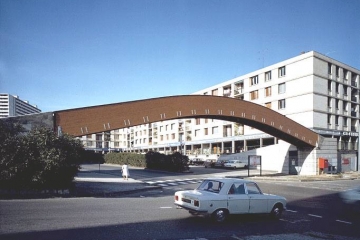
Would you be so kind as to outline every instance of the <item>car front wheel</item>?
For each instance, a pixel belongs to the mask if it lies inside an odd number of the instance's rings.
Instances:
[[[278,204],[274,206],[270,214],[271,218],[276,219],[274,220],[278,220],[280,219],[282,215],[283,209],[282,205]]]
[[[219,223],[224,222],[227,218],[228,212],[226,210],[222,209],[220,209],[216,210],[213,214],[213,217],[215,221]]]

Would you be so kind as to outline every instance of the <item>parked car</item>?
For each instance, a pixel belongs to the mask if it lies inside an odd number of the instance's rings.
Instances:
[[[242,179],[228,178],[211,178],[203,180],[197,189],[193,190],[179,191],[175,192],[174,199],[174,204],[183,209],[188,210],[191,215],[201,215],[213,217],[216,222],[223,222],[231,214],[270,214],[271,217],[275,219],[280,219],[282,213],[286,208],[286,199],[280,196],[263,193],[255,182]]]
[[[204,164],[204,160],[201,158],[194,158],[189,160],[189,165],[203,165]]]
[[[247,163],[244,162],[240,160],[229,160],[228,162],[224,164],[224,167],[227,168],[234,168],[232,169],[241,168],[247,168]]]
[[[356,188],[347,190],[340,193],[340,196],[347,209],[351,211],[356,211],[360,212],[360,187],[358,187]]]
[[[214,167],[221,167],[221,168],[225,166],[223,165],[229,161],[227,160],[217,160],[215,164],[214,163]]]
[[[205,168],[209,167],[213,168],[215,164],[216,160],[217,159],[206,159],[204,163]]]

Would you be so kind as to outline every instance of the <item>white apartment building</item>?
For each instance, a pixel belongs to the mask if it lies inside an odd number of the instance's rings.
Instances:
[[[20,100],[19,96],[7,94],[8,93],[0,93],[0,118],[12,117],[17,116],[21,116],[25,115],[30,114],[40,113],[42,111],[36,106],[38,105],[31,105],[28,101]]]
[[[345,151],[354,152],[358,150],[359,134],[359,98],[360,70],[316,52],[310,51],[289,59],[201,90],[192,94],[224,96],[252,102],[262,105],[280,113],[325,137],[336,138],[338,151]],[[199,155],[204,155],[241,152],[278,143],[276,138],[256,129],[236,123],[213,119],[181,119],[160,122],[85,136],[81,138],[86,148],[101,151],[120,151],[143,152],[153,150],[165,153],[171,153],[175,151],[181,151],[187,154],[190,158]]]

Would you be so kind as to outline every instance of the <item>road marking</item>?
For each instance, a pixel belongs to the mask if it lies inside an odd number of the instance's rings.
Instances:
[[[335,220],[338,222],[348,224],[352,224],[352,222],[350,222],[339,220]]]
[[[287,209],[286,211],[290,212],[297,213],[297,211]]]
[[[162,209],[171,209],[173,207],[159,207]]]
[[[322,216],[310,214],[307,215],[318,218],[322,218]]]

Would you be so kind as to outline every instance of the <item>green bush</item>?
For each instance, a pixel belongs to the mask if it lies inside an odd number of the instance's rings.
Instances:
[[[152,169],[168,171],[175,172],[181,172],[185,171],[189,169],[188,162],[188,157],[177,152],[170,155],[161,154],[161,153],[149,151],[145,156],[146,158],[146,166],[148,169]]]
[[[25,133],[21,127],[0,121],[0,187],[4,189],[27,190],[32,190],[36,189],[40,190],[45,189],[51,190],[66,189],[72,187],[72,182],[79,168],[79,164],[84,150],[81,142],[68,135],[64,135],[59,137],[50,129],[43,127],[37,128]]]
[[[105,162],[103,154],[94,152],[95,151],[89,150],[84,150],[81,155],[81,163],[87,163],[92,164],[90,163],[103,164]]]
[[[113,152],[106,154],[104,157],[105,163],[115,164],[124,165],[124,164],[137,167],[146,167],[145,155],[141,154],[131,153],[120,153]]]

